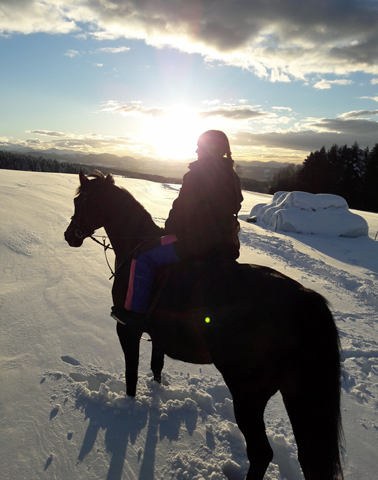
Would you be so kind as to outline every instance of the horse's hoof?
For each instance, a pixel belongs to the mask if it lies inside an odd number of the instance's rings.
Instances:
[[[162,383],[162,379],[161,375],[155,375],[154,377],[154,381],[155,381],[160,384]]]

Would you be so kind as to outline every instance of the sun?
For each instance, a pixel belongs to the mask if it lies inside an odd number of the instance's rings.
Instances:
[[[196,157],[197,140],[202,131],[201,129],[202,125],[197,113],[189,108],[177,109],[162,117],[150,119],[146,127],[143,135],[151,146],[157,156],[162,158],[182,160]]]

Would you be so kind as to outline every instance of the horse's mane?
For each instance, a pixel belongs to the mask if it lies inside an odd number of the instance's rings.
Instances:
[[[145,208],[126,188],[116,185],[112,173],[109,173],[105,176],[100,170],[94,170],[92,174],[88,175],[88,178],[92,178],[91,180],[80,185],[79,186],[76,191],[76,197],[82,193],[88,193],[98,188],[107,187],[112,187],[107,190],[108,197],[114,197],[118,192],[118,202],[121,201],[121,204],[126,205],[134,211],[139,209],[143,214],[148,216],[152,220],[150,213]]]

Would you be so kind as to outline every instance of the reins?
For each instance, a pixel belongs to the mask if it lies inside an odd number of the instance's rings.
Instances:
[[[95,238],[95,235],[90,235],[90,236],[86,238],[90,238],[95,242],[104,247],[104,255],[108,266],[112,275],[111,276],[109,279],[110,280],[114,277],[118,268],[115,269],[115,271],[113,271],[108,260],[107,254],[107,250],[109,249],[114,251],[114,249],[111,245],[110,242],[107,246],[106,243],[106,238],[109,238],[106,236],[102,236],[102,242],[101,242]]]
[[[102,246],[104,250],[104,255],[108,266],[111,273],[109,280],[113,279],[120,268],[133,256],[136,251],[144,242],[139,243],[130,253],[125,256],[119,264],[116,264],[116,268],[113,270],[109,262],[107,255],[107,250],[114,250],[110,243],[106,244],[106,239],[111,239],[107,236],[96,235],[88,233],[81,227],[80,223],[75,220],[74,215],[70,219],[77,228],[75,232],[76,236],[81,239],[90,238],[95,242]],[[131,239],[135,239],[147,241],[158,237],[155,235],[145,236],[141,236],[132,236],[112,237],[115,239],[123,239],[127,240]],[[88,218],[86,206],[87,206],[86,202],[87,200],[86,193],[83,193],[84,197],[83,202],[83,211],[85,218],[87,224],[91,231],[94,231],[90,225]],[[135,213],[129,219],[126,225],[127,227],[134,222]],[[102,242],[98,240],[94,237],[102,238]]]
[[[136,251],[144,242],[140,243],[133,249],[131,251],[120,263],[116,265],[116,267],[113,271],[108,260],[107,253],[107,249],[114,250],[110,243],[106,246],[106,239],[110,237],[105,236],[101,236],[103,242],[101,242],[94,237],[101,237],[98,235],[90,235],[85,238],[91,238],[95,242],[102,246],[104,249],[104,255],[108,266],[112,275],[109,278],[111,281],[115,276],[119,269],[126,263],[129,258],[133,256]],[[145,241],[157,238],[156,236],[150,236],[148,237],[113,237],[120,239],[145,239]]]

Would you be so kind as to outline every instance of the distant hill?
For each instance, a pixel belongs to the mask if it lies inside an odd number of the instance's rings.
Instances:
[[[284,163],[272,161],[267,162],[253,161],[236,161],[236,169],[240,177],[252,179],[266,182],[270,182],[274,174],[277,170],[282,168],[288,166],[289,163]]]
[[[101,170],[103,174],[111,173],[130,178],[138,178],[161,183],[173,183],[180,184],[183,178],[170,177],[147,173],[135,172],[112,166],[105,166],[101,164],[92,165],[81,163],[62,161],[55,159],[33,156],[33,155],[0,150],[0,169],[43,172],[68,173],[78,173],[82,171],[86,174],[91,174],[96,169]]]
[[[17,150],[2,147],[1,149],[34,157],[56,160],[62,162],[78,163],[99,168],[103,167],[107,169],[124,170],[139,173],[168,177],[181,178],[188,170],[188,163],[195,160],[195,158],[188,161],[168,160],[159,160],[146,157],[137,159],[129,156],[119,156],[107,153],[95,154],[83,154],[68,150],[51,149],[42,151],[24,148]],[[287,166],[289,163],[250,161],[236,161],[236,165],[237,171],[240,177],[266,182],[270,182],[276,170]]]
[[[160,160],[145,158],[136,159],[128,156],[119,157],[113,154],[80,154],[76,152],[53,149],[42,151],[24,148],[19,151],[14,151],[3,147],[0,153],[0,168],[36,171],[45,171],[67,173],[75,173],[82,169],[87,174],[98,168],[105,174],[109,172],[131,178],[140,178],[161,183],[173,183],[180,184],[183,176],[188,170],[188,161]],[[250,161],[236,162],[236,170],[240,178],[243,189],[256,192],[267,193],[274,173],[279,169],[288,165],[287,163]]]

